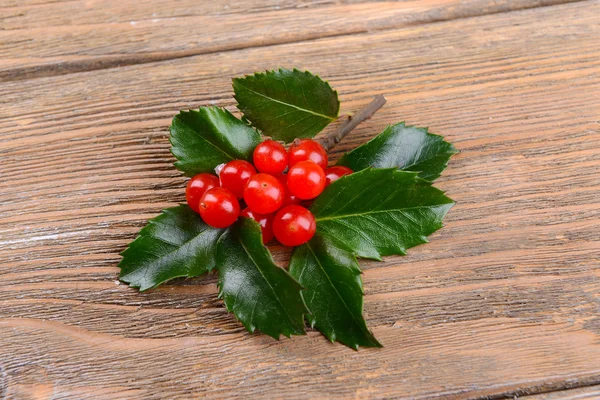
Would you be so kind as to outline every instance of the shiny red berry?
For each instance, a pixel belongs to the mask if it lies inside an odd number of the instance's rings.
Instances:
[[[273,224],[274,214],[260,214],[252,212],[249,208],[245,208],[240,214],[240,216],[253,219],[259,224],[261,228],[263,244],[266,244],[273,239],[274,234],[273,231]]]
[[[283,172],[288,165],[288,156],[285,148],[279,143],[273,140],[266,140],[259,144],[255,149],[253,153],[253,159],[254,165],[259,172],[274,174],[279,174]]]
[[[291,194],[303,200],[308,200],[317,197],[324,189],[326,180],[323,169],[318,165],[312,161],[302,161],[297,163],[289,169],[288,173],[287,182],[288,189],[290,190]]]
[[[221,186],[231,191],[238,199],[242,199],[245,186],[250,178],[257,173],[253,165],[244,160],[235,160],[227,163],[221,170],[219,174]]]
[[[314,162],[324,170],[327,166],[328,162],[328,158],[326,150],[324,149],[322,145],[315,141],[310,139],[306,139],[302,140],[296,139],[290,147],[288,151],[288,164],[290,168],[297,163],[303,161],[310,160]]]
[[[299,204],[301,203],[301,199],[297,198],[296,196],[292,195],[287,186],[287,174],[279,174],[274,176],[281,182],[284,187],[284,198],[283,202],[282,207],[289,205],[295,204]]]
[[[186,187],[186,199],[189,206],[194,212],[199,212],[199,204],[200,200],[203,195],[207,190],[215,187],[219,187],[219,179],[214,175],[207,173],[201,173],[196,175],[189,180]]]
[[[327,168],[325,171],[326,182],[326,186],[327,186],[338,179],[342,176],[352,174],[353,172],[350,168],[343,166],[334,166]]]
[[[240,214],[240,208],[238,200],[232,192],[224,188],[216,187],[205,192],[200,201],[199,206],[199,211],[202,218],[207,224],[216,228],[224,228],[230,226],[237,220]]]
[[[307,209],[301,206],[295,205],[291,205],[285,207],[278,211],[274,218],[273,225],[274,235],[280,243],[286,246],[298,246],[308,241],[314,236],[316,229],[316,222],[312,213]]]
[[[243,194],[244,199],[249,208],[254,212],[261,214],[267,214],[272,213],[279,209],[283,203],[285,189],[282,184],[278,179],[271,175],[263,173],[258,173],[248,180],[246,187]]]

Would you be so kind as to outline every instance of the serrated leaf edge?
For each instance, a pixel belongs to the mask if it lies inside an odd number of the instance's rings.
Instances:
[[[438,190],[448,201],[436,206],[448,206],[441,218],[442,221],[454,205],[456,205],[456,202],[445,194],[446,192],[434,186],[432,182],[418,176],[419,173],[415,171],[408,171],[397,168],[377,168],[369,167],[352,174],[342,176],[338,179],[330,184],[326,189],[339,185],[346,180],[351,179],[350,176],[356,174],[363,173],[369,170],[386,170],[393,174],[401,173],[402,174],[413,175],[416,183],[420,183]],[[389,256],[393,254],[378,255],[371,257],[360,257],[355,251],[339,240],[323,232],[319,231],[319,221],[331,219],[334,218],[319,218],[315,216],[315,218],[317,225],[317,233],[327,237],[339,246],[353,254],[357,258],[368,259],[378,261],[383,261],[383,257]],[[409,247],[404,249],[399,249],[399,253],[394,255],[406,256],[408,253]],[[425,244],[430,242],[426,235],[420,235],[419,238],[423,242],[419,244]],[[433,230],[429,235],[433,234],[444,227],[444,223],[440,221],[440,225]],[[415,209],[429,206],[419,206],[403,209]],[[312,205],[310,209],[312,212]],[[417,246],[411,246],[411,248]]]
[[[337,108],[335,117],[331,117],[292,105],[287,103],[283,103],[275,99],[269,98],[269,99],[279,103],[284,104],[305,112],[311,113],[329,120],[333,123],[339,116],[340,106],[339,93],[330,85],[329,81],[322,79],[318,74],[314,74],[307,70],[301,71],[296,68],[290,69],[280,67],[272,70],[266,70],[263,72],[256,72],[252,74],[247,74],[242,77],[236,77],[232,78],[232,83],[239,83],[244,80],[249,79],[263,77],[267,76],[272,73],[273,75],[277,71],[281,73],[286,72],[291,72],[304,74],[313,77],[317,78],[326,84],[326,86],[336,95]],[[234,99],[237,101],[236,106],[242,113],[244,118],[249,121],[252,126],[258,130],[261,130],[248,118],[247,118],[239,103],[237,96],[234,90]],[[257,94],[263,95],[248,88],[244,85],[241,86]]]
[[[173,117],[172,121],[180,114],[191,113],[201,113],[202,109],[215,110],[220,110],[228,114],[234,118],[239,120],[252,129],[260,135],[260,131],[250,124],[240,118],[238,118],[234,115],[228,110],[224,107],[216,106],[202,106],[197,109],[181,110]],[[170,145],[169,150],[171,154],[175,157],[177,161],[173,163],[176,169],[183,173],[186,177],[188,173],[180,168],[182,162],[186,162],[176,155],[173,150],[174,148],[172,129],[173,124],[171,121],[171,125],[169,127],[169,143]],[[239,159],[237,155],[232,155],[226,152],[207,138],[204,138],[205,141],[224,154],[232,160]]]
[[[202,275],[192,275],[188,273],[171,277],[160,282],[148,288],[141,289],[141,285],[131,283],[131,281],[126,278],[129,274],[122,276],[123,271],[121,265],[124,260],[124,253],[128,251],[142,236],[143,232],[148,228],[148,226],[155,223],[155,219],[161,215],[170,213],[171,209],[181,206],[187,206],[184,204],[179,204],[179,206],[172,207],[161,210],[160,214],[153,218],[148,220],[146,225],[139,231],[135,239],[129,243],[125,249],[119,253],[122,258],[117,266],[120,270],[118,277],[119,281],[125,282],[129,287],[136,288],[141,292],[154,289],[167,282],[177,278],[191,278],[200,276]],[[208,274],[216,269],[216,265],[207,271]],[[225,228],[220,234],[217,244],[225,232]],[[186,242],[186,244],[195,239],[197,236]]]
[[[360,269],[360,265],[356,256],[352,251],[344,247],[342,249],[349,252],[359,269],[351,268],[350,269],[356,272],[360,280],[360,290],[363,301],[361,305],[361,313],[362,321],[358,321],[349,308],[346,302],[333,284],[331,285],[349,313],[354,321],[359,327],[363,322],[367,332],[376,346],[362,346],[366,348],[371,347],[378,348],[382,348],[383,346],[376,338],[366,324],[363,313],[364,311],[364,296],[365,294],[362,279],[362,270]],[[311,328],[319,330],[332,344],[338,339],[334,330],[331,334],[327,334],[316,327],[317,322],[315,318],[312,318],[310,323]],[[311,246],[310,247],[310,241],[305,244],[312,254],[312,255],[319,265],[324,274],[328,276],[327,274],[318,260],[319,260]],[[354,343],[351,345],[340,342],[342,344],[358,351],[359,347],[358,343]],[[320,235],[331,239],[331,236],[320,233]],[[301,292],[302,298],[304,298],[303,292]]]
[[[257,327],[252,324],[247,324],[238,318],[233,309],[224,300],[223,296],[224,294],[220,279],[217,279],[217,285],[219,290],[217,297],[218,299],[222,299],[227,311],[231,313],[246,329],[249,333],[254,334],[257,328]],[[304,318],[311,313],[310,312],[302,295],[304,288],[296,279],[289,274],[289,272],[283,269],[287,276],[297,285],[304,308],[302,318]],[[282,333],[277,337],[276,337],[264,332],[263,333],[279,341],[281,336],[282,335],[291,339],[291,335],[301,336],[307,334],[304,325],[301,333]],[[220,242],[228,230],[230,234],[235,236],[235,232],[233,230],[239,222],[237,222],[232,227],[226,228],[217,241],[216,247],[218,248]],[[288,317],[290,323],[294,324],[292,319],[283,306],[275,292],[266,278],[263,280],[265,280],[273,292],[277,301]],[[262,232],[258,223],[251,218],[241,217],[254,223],[258,229],[261,242],[262,240]],[[263,244],[264,247],[271,261],[278,267],[268,247]],[[256,266],[257,264],[249,255],[249,257]],[[244,244],[240,242],[241,246],[246,250]],[[218,263],[214,268],[218,271]],[[259,271],[264,279],[264,276],[259,268]],[[250,254],[247,250],[246,253]]]
[[[377,139],[379,136],[389,129],[396,126],[400,125],[404,128],[412,128],[423,131],[427,135],[434,136],[439,138],[450,146],[449,150],[437,155],[447,155],[449,156],[448,160],[443,163],[443,169],[442,171],[446,169],[452,156],[460,153],[460,150],[455,147],[451,142],[446,141],[444,136],[429,132],[429,127],[420,127],[413,125],[406,125],[405,121],[402,121],[395,124],[388,124],[384,130],[366,142],[357,147],[366,146]],[[411,164],[396,168],[402,171],[419,173],[423,171],[409,171],[405,170],[415,164]],[[339,165],[339,163],[346,154],[352,153],[356,148],[348,152],[343,155],[340,159],[336,165]],[[425,179],[425,181],[430,182],[434,182],[437,177],[430,181]],[[432,158],[427,158],[423,160],[429,160]]]

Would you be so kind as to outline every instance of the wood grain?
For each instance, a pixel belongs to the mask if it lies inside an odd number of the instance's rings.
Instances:
[[[301,42],[217,53],[110,69],[0,83],[0,116],[0,392],[9,398],[187,398],[191,397],[320,398],[503,398],[600,384],[600,200],[600,2],[591,1]],[[281,342],[246,333],[216,298],[215,276],[173,282],[143,295],[117,282],[119,254],[148,218],[183,199],[184,178],[172,167],[166,127],[177,110],[213,103],[234,110],[229,78],[282,64],[309,69],[328,79],[340,93],[344,110],[357,110],[378,93],[385,93],[389,103],[373,118],[360,126],[332,153],[332,159],[384,129],[387,124],[403,120],[444,135],[461,150],[436,184],[457,201],[442,230],[432,236],[429,244],[412,249],[406,257],[387,257],[384,262],[362,262],[366,294],[365,315],[384,349],[354,351],[328,342],[317,332]],[[283,248],[273,249],[278,262],[285,263],[289,255]]]
[[[553,392],[523,397],[527,400],[591,400],[600,398],[600,386],[594,386],[583,387],[574,389],[557,391]]]
[[[54,75],[166,60],[223,51],[296,42],[306,40],[383,30],[409,25],[454,19],[566,2],[571,0],[506,1],[474,0],[440,0],[389,2],[358,1],[297,3],[290,0],[282,2],[246,2],[234,3],[219,1],[209,3],[186,0],[155,6],[153,1],[132,2],[112,0],[107,2],[66,2],[4,8],[0,10],[0,81]]]
[[[25,30],[52,27],[70,27],[78,25],[101,25],[105,24],[139,22],[166,19],[181,19],[193,17],[216,17],[255,14],[263,14],[275,11],[296,11],[296,15],[302,14],[303,10],[314,10],[319,9],[324,13],[333,12],[334,18],[340,9],[332,6],[341,6],[351,10],[353,5],[368,4],[370,9],[384,10],[394,6],[414,14],[412,18],[414,22],[425,22],[422,18],[428,14],[430,20],[441,20],[462,18],[572,2],[573,0],[496,1],[470,0],[460,2],[456,0],[425,0],[421,1],[407,0],[396,2],[377,0],[340,0],[334,1],[290,0],[241,1],[235,2],[219,0],[201,3],[191,0],[175,0],[165,3],[146,0],[132,1],[124,0],[51,2],[39,4],[26,4],[25,0],[11,6],[5,2],[9,7],[0,7],[0,17],[4,30]],[[404,20],[407,21],[409,17],[405,15]]]

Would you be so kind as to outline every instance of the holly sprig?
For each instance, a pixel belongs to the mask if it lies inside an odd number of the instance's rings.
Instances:
[[[440,136],[429,133],[427,129],[407,126],[402,122],[388,127],[369,142],[345,154],[337,163],[356,171],[331,183],[309,208],[316,220],[316,234],[309,242],[294,248],[288,269],[277,266],[262,239],[260,226],[253,219],[241,218],[231,227],[219,229],[208,225],[186,205],[169,208],[150,221],[122,254],[120,279],[141,291],[151,289],[173,278],[199,276],[216,269],[218,273],[219,297],[223,298],[226,307],[251,333],[257,329],[273,337],[305,334],[305,319],[328,338],[353,348],[382,346],[367,327],[362,311],[364,294],[358,257],[379,260],[388,255],[405,255],[408,248],[427,242],[427,236],[442,227],[442,220],[454,203],[441,191],[432,186],[432,182],[441,174],[456,149]],[[182,111],[174,117],[170,129],[171,151],[177,160],[174,165],[187,176],[214,170],[217,165],[238,159],[251,161],[253,149],[262,141],[261,134],[288,143],[297,138],[312,138],[338,117],[340,103],[337,94],[328,83],[307,71],[280,69],[233,79],[235,98],[242,113],[241,120],[221,107],[202,107],[198,110]],[[383,96],[377,96],[369,106],[344,122],[337,131],[324,137],[320,142],[329,150],[355,127],[385,103]]]

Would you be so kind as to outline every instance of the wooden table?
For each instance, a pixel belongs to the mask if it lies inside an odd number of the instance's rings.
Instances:
[[[531,399],[600,398],[600,2],[554,0],[298,1],[0,0],[0,397],[11,399],[218,398],[510,398],[529,395]],[[216,276],[174,282],[143,294],[117,282],[119,254],[149,217],[184,200],[185,179],[172,167],[167,125],[178,110],[213,104],[235,109],[229,78],[280,66],[308,69],[329,80],[340,93],[343,111],[358,110],[376,94],[385,93],[389,103],[334,150],[333,159],[401,119],[445,136],[461,150],[437,184],[457,201],[442,230],[404,257],[389,257],[383,262],[364,262],[365,318],[385,348],[353,350],[326,341],[318,332],[279,341],[245,332],[216,296]],[[281,247],[274,252],[280,261],[289,256]]]

